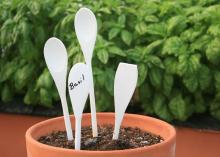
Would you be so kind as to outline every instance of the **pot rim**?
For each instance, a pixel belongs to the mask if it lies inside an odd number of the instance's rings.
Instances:
[[[125,113],[124,117],[131,118],[148,119],[155,122],[160,123],[168,128],[169,128],[170,134],[170,136],[162,142],[160,143],[145,147],[141,147],[132,149],[116,150],[101,151],[81,150],[76,150],[64,148],[56,147],[44,144],[39,142],[32,137],[32,132],[43,124],[46,123],[50,123],[59,119],[63,118],[63,116],[58,117],[49,119],[35,124],[29,128],[26,132],[25,136],[29,141],[29,142],[37,147],[46,149],[54,151],[64,151],[69,153],[84,154],[101,154],[124,153],[133,153],[142,151],[146,151],[159,148],[170,143],[172,143],[173,139],[174,141],[176,136],[176,131],[174,127],[168,123],[164,121],[152,117],[136,114]],[[111,112],[99,112],[98,111],[97,116],[104,116],[102,115],[109,116],[114,116],[115,113]],[[90,116],[92,114],[88,113],[84,113],[83,116],[84,117]],[[73,117],[75,115],[70,115],[70,117]]]

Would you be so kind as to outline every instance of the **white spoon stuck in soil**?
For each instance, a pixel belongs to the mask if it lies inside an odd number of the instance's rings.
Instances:
[[[125,111],[130,101],[135,90],[136,84],[137,84],[138,74],[137,66],[133,64],[121,63],[120,63],[117,69],[114,82],[114,95],[115,113],[115,126],[114,130],[113,137],[114,140],[118,139],[119,134],[120,126],[122,122]]]
[[[44,47],[44,57],[48,68],[52,76],[57,88],[59,95],[61,99],[62,109],[63,109],[64,119],[67,135],[68,140],[73,140],[73,137],[71,123],[69,115],[69,113],[66,98],[66,84],[67,68],[67,64],[68,60],[67,53],[66,49],[63,43],[58,39],[54,37],[53,37],[49,39],[48,39]]]
[[[94,88],[93,78],[92,67],[91,63],[93,51],[95,44],[97,33],[97,23],[96,18],[92,11],[87,8],[81,8],[76,14],[74,23],[76,35],[79,41],[80,46],[84,55],[86,63],[88,67],[88,69],[89,75],[88,73],[89,81],[89,85],[90,105],[91,111],[92,127],[93,137],[97,137],[98,136],[98,132],[97,127],[95,99]]]
[[[69,93],[72,104],[73,109],[75,118],[75,150],[80,150],[81,136],[81,123],[83,110],[85,106],[86,101],[89,93],[89,84],[87,78],[88,80],[87,74],[88,76],[88,71],[87,66],[83,63],[77,63],[71,68],[68,79],[68,85]]]

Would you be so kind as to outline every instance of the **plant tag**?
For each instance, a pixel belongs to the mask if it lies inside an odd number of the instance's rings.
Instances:
[[[113,139],[118,139],[121,122],[122,122],[125,111],[131,99],[136,87],[138,76],[138,74],[137,65],[124,63],[120,63],[117,69],[114,82],[114,95],[115,113],[115,126],[113,135]]]
[[[67,102],[66,97],[66,82],[67,72],[68,58],[66,49],[63,43],[58,39],[54,37],[48,39],[44,47],[44,57],[48,68],[52,76],[57,88],[61,101],[63,111],[65,127],[66,128],[67,136],[68,140],[73,140],[72,128],[70,119],[69,114]]]
[[[87,78],[88,80],[87,74],[88,76],[88,71],[87,66],[83,63],[77,63],[71,68],[68,79],[68,88],[71,101],[74,114],[75,118],[75,148],[76,150],[80,150],[81,132],[81,122],[83,110],[85,106],[86,101],[89,93],[89,84]]]
[[[93,137],[97,137],[98,135],[97,125],[96,114],[96,105],[95,100],[94,85],[93,80],[92,65],[91,67],[92,61],[92,57],[96,39],[97,33],[97,22],[96,18],[94,14],[90,9],[84,7],[80,9],[79,9],[76,14],[74,23],[76,35],[83,53],[86,63],[88,66],[89,71],[90,89],[89,95],[90,99],[91,121],[92,119],[92,129]]]

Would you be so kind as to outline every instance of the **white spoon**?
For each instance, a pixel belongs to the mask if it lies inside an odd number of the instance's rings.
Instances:
[[[88,70],[86,65],[82,63],[77,63],[71,68],[68,79],[68,87],[71,100],[75,118],[75,150],[80,150],[81,136],[81,123],[83,110],[85,106],[86,101],[89,93],[89,84],[87,80],[88,79],[87,74],[88,76]]]
[[[73,140],[73,137],[71,123],[69,115],[69,113],[66,98],[66,83],[67,69],[67,65],[68,59],[66,49],[63,43],[58,39],[54,37],[53,37],[49,39],[48,39],[44,47],[44,57],[49,70],[53,78],[57,88],[59,95],[61,99],[62,109],[63,109],[64,119],[67,135],[68,140]]]
[[[88,67],[89,74],[88,75],[90,83],[89,84],[90,104],[92,120],[92,125],[93,137],[97,137],[98,135],[97,127],[96,112],[95,100],[94,89],[93,77],[91,61],[92,60],[92,56],[95,43],[97,34],[97,23],[96,18],[92,11],[87,8],[82,8],[76,13],[75,17],[75,21],[74,23],[77,39],[78,37],[79,43],[80,45],[85,58],[86,63]]]
[[[133,64],[121,63],[120,63],[117,69],[114,82],[114,94],[115,112],[115,126],[114,130],[113,137],[114,140],[118,139],[119,134],[120,126],[122,122],[125,111],[131,99],[135,89],[137,82],[138,75],[137,66]]]

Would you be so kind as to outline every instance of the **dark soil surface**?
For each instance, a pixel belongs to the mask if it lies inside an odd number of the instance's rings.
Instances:
[[[99,136],[95,138],[92,137],[92,132],[91,127],[84,127],[82,128],[81,149],[84,150],[99,150],[103,151],[110,150],[117,150],[132,149],[140,147],[148,146],[162,142],[164,140],[161,136],[152,134],[152,133],[147,132],[143,131],[138,128],[125,127],[121,127],[120,132],[119,139],[117,140],[112,140],[113,130],[113,126],[109,125],[104,125],[106,126],[98,126],[99,134]],[[38,141],[45,144],[57,147],[67,148],[70,149],[74,149],[74,140],[72,141],[67,141],[66,132],[64,131],[55,131],[50,134],[39,138]]]

